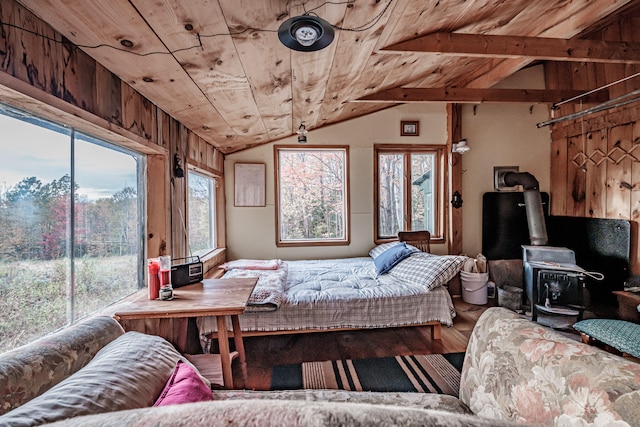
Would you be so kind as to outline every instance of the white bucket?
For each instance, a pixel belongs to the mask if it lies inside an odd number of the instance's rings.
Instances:
[[[487,304],[488,296],[487,291],[488,273],[474,273],[462,271],[460,273],[462,292],[462,297],[463,301],[473,304],[482,305]]]

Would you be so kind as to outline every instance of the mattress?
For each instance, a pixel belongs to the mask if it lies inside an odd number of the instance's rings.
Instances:
[[[440,286],[430,289],[420,285],[399,281],[388,274],[378,276],[372,257],[320,260],[285,261],[288,272],[283,299],[279,309],[269,312],[246,313],[238,317],[242,331],[293,331],[313,329],[325,330],[340,328],[385,328],[421,324],[436,321],[448,326],[452,325],[455,312],[452,300],[446,287]],[[216,318],[202,317],[197,320],[200,333],[206,335],[216,330]]]

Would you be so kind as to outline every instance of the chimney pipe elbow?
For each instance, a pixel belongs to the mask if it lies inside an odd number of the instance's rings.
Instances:
[[[503,177],[503,180],[506,186],[512,187],[518,185],[522,185],[524,190],[539,190],[539,183],[535,177],[531,173],[525,172],[506,172]]]

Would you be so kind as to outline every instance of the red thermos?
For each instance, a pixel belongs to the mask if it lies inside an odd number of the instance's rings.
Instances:
[[[158,260],[150,260],[148,265],[149,283],[149,299],[154,300],[159,298],[160,285],[159,273],[160,267]]]

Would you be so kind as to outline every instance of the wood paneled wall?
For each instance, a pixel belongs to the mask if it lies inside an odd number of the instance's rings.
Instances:
[[[187,164],[197,170],[212,173],[218,178],[223,189],[223,156],[218,150],[135,91],[136,81],[124,82],[80,49],[76,47],[38,18],[13,0],[0,0],[0,18],[3,24],[0,33],[0,101],[45,117],[51,120],[73,126],[85,132],[150,155],[148,159],[148,254],[151,258],[165,253],[180,258],[188,255],[184,220],[187,216],[186,179],[173,177],[173,158],[178,153],[186,172]],[[224,219],[224,197],[218,201],[219,212]]]
[[[624,219],[638,222],[640,215],[640,101],[552,125],[551,176],[551,214],[584,217]],[[545,66],[547,88],[577,89],[586,91],[601,87],[640,72],[640,67],[636,65],[548,62]],[[633,12],[593,33],[584,38],[617,41],[640,41],[640,8]],[[611,100],[640,88],[640,76],[606,88]],[[640,261],[637,248],[638,244],[637,227],[632,223],[632,243],[631,266],[632,274],[640,274]],[[561,105],[554,117],[563,117],[594,105]]]

